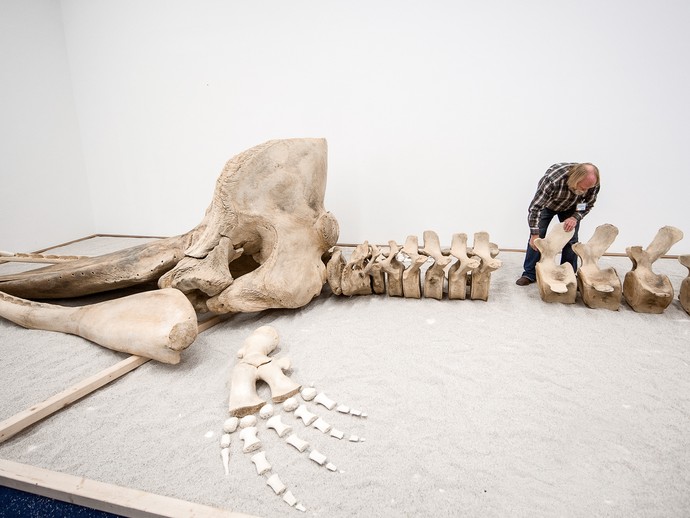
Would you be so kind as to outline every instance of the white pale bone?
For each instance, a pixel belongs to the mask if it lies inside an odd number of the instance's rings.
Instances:
[[[286,487],[280,479],[277,474],[274,473],[271,477],[268,478],[267,483],[274,491],[276,495],[282,494],[286,489]]]
[[[351,254],[342,272],[341,284],[342,294],[346,296],[363,295],[368,295],[372,293],[371,278],[369,274],[374,266],[374,261],[372,261],[371,248],[366,240],[363,244],[357,245]]]
[[[240,434],[240,438],[244,444],[243,448],[243,452],[246,453],[252,452],[258,450],[261,446],[261,442],[257,436],[257,427],[249,427],[241,430]]]
[[[306,401],[310,401],[314,399],[317,394],[317,392],[315,388],[311,387],[306,387],[301,390],[301,397]]]
[[[235,417],[231,417],[231,418],[226,419],[223,425],[223,431],[227,433],[233,433],[237,428],[239,424],[239,418]]]
[[[150,358],[164,363],[177,364],[180,360],[180,352],[189,346],[197,336],[198,330],[197,317],[193,307],[184,295],[177,290],[167,289],[145,292],[86,306],[69,307],[26,300],[0,292],[0,316],[26,328],[62,332],[76,335],[113,350]]]
[[[184,292],[197,310],[219,313],[254,312],[270,308],[295,308],[303,306],[319,294],[326,279],[326,268],[321,258],[338,240],[338,222],[323,206],[326,183],[327,147],[325,139],[286,139],[266,142],[237,155],[227,162],[217,181],[212,201],[201,223],[188,233],[99,257],[80,259],[30,272],[0,276],[0,290],[23,298],[62,298],[85,295],[155,281],[162,288],[175,287]],[[158,312],[164,320],[174,316],[169,303],[147,303],[142,310],[133,309],[134,304],[127,301],[125,310],[108,308],[105,317],[96,316],[94,325],[84,324],[90,319],[58,317],[69,331],[78,320],[87,338],[110,348],[171,363],[179,362],[179,350],[189,345],[196,335],[196,318],[182,324],[177,320],[161,335],[161,325],[152,331],[144,320]],[[35,312],[33,325],[43,326],[44,317],[48,319],[47,329],[54,329],[53,317],[40,316]],[[15,310],[0,309],[0,314],[7,314],[20,320],[24,318]],[[87,306],[82,306],[80,316],[90,312]]]
[[[252,427],[256,426],[257,422],[257,420],[256,416],[252,415],[248,415],[240,419],[239,424],[240,428],[245,428]]]
[[[397,244],[394,240],[389,240],[388,253],[380,262],[381,268],[387,275],[387,292],[389,296],[398,297],[403,297],[403,281],[404,265],[398,258],[398,254],[402,247]]]
[[[350,414],[357,417],[361,417],[362,416],[362,412],[360,410],[352,409],[350,410]]]
[[[309,458],[320,465],[324,464],[327,458],[326,456],[315,450],[312,450],[309,455]]]
[[[470,258],[467,253],[467,235],[463,233],[457,233],[452,235],[450,254],[458,260],[448,269],[448,298],[452,300],[465,300],[467,295],[468,278],[470,274],[480,266],[481,261],[478,257]]]
[[[231,442],[231,435],[226,433],[221,436],[220,442],[221,448],[226,448],[230,446]]]
[[[343,404],[342,404],[338,406],[336,410],[339,412],[344,413],[348,413],[350,412],[350,408],[347,406]]]
[[[299,503],[295,505],[295,509],[301,512],[306,512],[306,508],[300,503]]]
[[[359,436],[355,435],[352,435],[347,439],[351,442],[360,442],[360,440]]]
[[[287,490],[283,495],[283,499],[288,505],[292,507],[293,506],[298,502],[291,491]]]
[[[681,305],[686,312],[690,315],[690,254],[687,254],[679,256],[679,261],[682,265],[688,269],[688,275],[682,280],[679,292],[679,300]]]
[[[336,402],[329,398],[323,393],[319,393],[314,399],[314,402],[323,406],[329,410],[331,410],[336,406]]]
[[[299,406],[300,404],[296,398],[292,397],[289,398],[283,402],[283,409],[288,412],[292,412],[296,410]]]
[[[326,464],[326,468],[331,471],[334,472],[337,470],[337,467],[333,464],[329,462],[329,463]]]
[[[342,439],[344,436],[344,432],[334,428],[332,428],[330,432],[330,435],[338,439]]]
[[[319,417],[314,421],[313,426],[313,427],[317,429],[323,433],[328,433],[332,428],[333,427],[321,418]]]
[[[259,414],[262,419],[267,419],[274,415],[274,409],[273,405],[269,404],[265,404],[260,410]]]
[[[269,385],[273,402],[281,402],[298,392],[301,387],[283,373],[291,366],[288,358],[272,358],[268,356],[274,351],[278,344],[279,338],[277,331],[271,326],[262,326],[254,331],[243,343],[237,354],[238,359],[231,373],[231,383],[229,403],[229,411],[232,416],[244,416],[255,413],[266,404],[256,393],[256,380],[263,380]]]
[[[434,260],[432,264],[426,271],[424,279],[424,290],[423,295],[427,298],[433,298],[441,300],[443,296],[443,288],[445,276],[445,268],[451,263],[452,258],[443,254],[438,236],[434,231],[427,230],[423,232],[424,246],[420,251]]]
[[[292,431],[292,427],[282,422],[280,415],[275,415],[269,419],[266,424],[266,427],[275,431],[280,438]]]
[[[221,449],[221,456],[226,476],[227,475],[229,475],[229,467],[230,449],[226,447]]]
[[[428,257],[419,253],[418,237],[410,234],[407,238],[401,252],[410,259],[410,265],[404,270],[402,278],[403,286],[403,295],[407,298],[421,298],[422,291],[421,286],[421,276],[420,274],[422,265],[427,261]]]
[[[652,267],[653,263],[668,251],[672,246],[683,238],[683,232],[675,227],[665,226],[660,229],[650,245],[644,251],[640,246],[626,247],[626,253],[633,263],[633,269],[625,274],[623,286],[623,294],[626,301],[636,312],[658,314],[663,312],[672,302],[674,293],[673,286],[668,276],[654,273]]]
[[[300,405],[294,412],[295,417],[301,419],[305,426],[309,426],[319,417],[312,413],[307,409],[305,405]]]
[[[495,259],[499,252],[498,246],[490,242],[488,232],[476,232],[474,236],[473,248],[468,255],[481,259],[479,267],[472,271],[472,278],[470,292],[470,299],[488,301],[491,273],[502,266],[502,261]]]
[[[262,475],[266,473],[273,468],[267,460],[265,451],[261,451],[253,455],[250,459],[254,464],[258,475]]]
[[[371,251],[371,260],[372,267],[369,272],[371,279],[372,291],[376,294],[384,294],[386,291],[386,276],[381,264],[383,253],[376,245],[370,245]]]
[[[303,452],[309,447],[309,443],[303,440],[295,435],[290,435],[286,440],[286,442],[297,449],[298,451]]]
[[[536,265],[536,279],[542,301],[551,303],[556,302],[571,304],[575,302],[577,293],[577,280],[572,265],[567,262],[559,265],[555,264],[555,256],[561,253],[562,249],[572,237],[574,230],[566,232],[561,222],[552,228],[544,238],[536,238],[535,243],[541,255],[539,261]]]
[[[572,247],[573,251],[578,255],[581,261],[581,265],[576,273],[578,287],[584,303],[591,308],[603,308],[618,311],[622,296],[622,286],[619,278],[614,268],[601,269],[597,264],[599,260],[613,242],[618,234],[618,230],[615,226],[608,224],[597,226],[592,237],[587,243],[575,243]]]

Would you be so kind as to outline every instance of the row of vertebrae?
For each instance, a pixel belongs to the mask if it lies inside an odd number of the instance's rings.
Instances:
[[[391,296],[414,298],[426,297],[442,300],[444,291],[444,283],[447,279],[448,299],[466,299],[468,291],[471,299],[488,300],[491,273],[501,266],[501,261],[495,258],[499,251],[497,246],[489,241],[488,232],[474,233],[474,243],[472,248],[467,248],[467,235],[463,233],[453,234],[450,249],[442,250],[438,235],[432,231],[423,231],[424,244],[420,249],[417,236],[409,236],[402,247],[391,239],[387,247],[380,248],[365,241],[354,248],[348,260],[344,259],[341,247],[334,247],[327,265],[328,282],[333,294],[350,296],[387,293]],[[422,267],[431,258],[432,262],[423,273]],[[422,291],[422,271],[424,276]]]

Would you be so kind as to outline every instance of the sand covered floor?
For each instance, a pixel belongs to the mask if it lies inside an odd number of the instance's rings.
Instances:
[[[635,313],[624,303],[618,312],[588,309],[579,298],[575,305],[542,303],[536,285],[517,287],[524,253],[502,252],[503,267],[493,274],[489,301],[410,300],[376,296],[347,298],[333,296],[328,290],[301,310],[279,310],[235,316],[201,334],[176,367],[151,361],[1,444],[0,458],[217,507],[267,517],[300,516],[331,517],[368,516],[579,516],[688,516],[690,512],[690,317],[680,306],[676,293],[688,271],[675,259],[663,259],[654,264],[655,271],[669,275],[677,298],[661,316]],[[258,475],[237,434],[233,434],[229,475],[224,475],[219,442],[227,412],[229,372],[244,338],[260,325],[274,325],[282,339],[275,356],[292,359],[292,379],[326,393],[331,399],[367,413],[366,419],[307,404],[309,409],[346,434],[342,441],[305,426],[278,406],[283,421],[338,468],[334,473],[311,461],[259,422],[259,435],[272,469],[306,508],[304,515],[286,505]],[[0,319],[1,421],[128,357],[76,337],[22,328]],[[632,263],[625,257],[604,257],[601,266],[615,266],[621,279]],[[76,243],[56,253],[93,253],[95,243]],[[347,440],[350,434],[366,439],[362,443]],[[259,394],[268,399],[268,388],[260,386]]]

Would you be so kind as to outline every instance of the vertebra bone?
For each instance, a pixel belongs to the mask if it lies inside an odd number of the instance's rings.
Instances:
[[[275,472],[271,477],[268,478],[267,483],[274,491],[276,495],[280,495],[286,490],[286,486],[282,482],[278,476]]]

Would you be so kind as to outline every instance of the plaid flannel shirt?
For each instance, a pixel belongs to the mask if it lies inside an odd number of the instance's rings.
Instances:
[[[598,185],[588,190],[583,195],[577,195],[569,189],[567,184],[569,169],[577,163],[559,163],[551,166],[539,181],[537,191],[528,209],[528,222],[531,234],[539,234],[538,222],[541,209],[547,208],[556,212],[573,211],[572,216],[580,220],[589,213],[595,202],[601,186]],[[581,211],[576,211],[576,206],[580,203],[586,203],[586,208]]]

